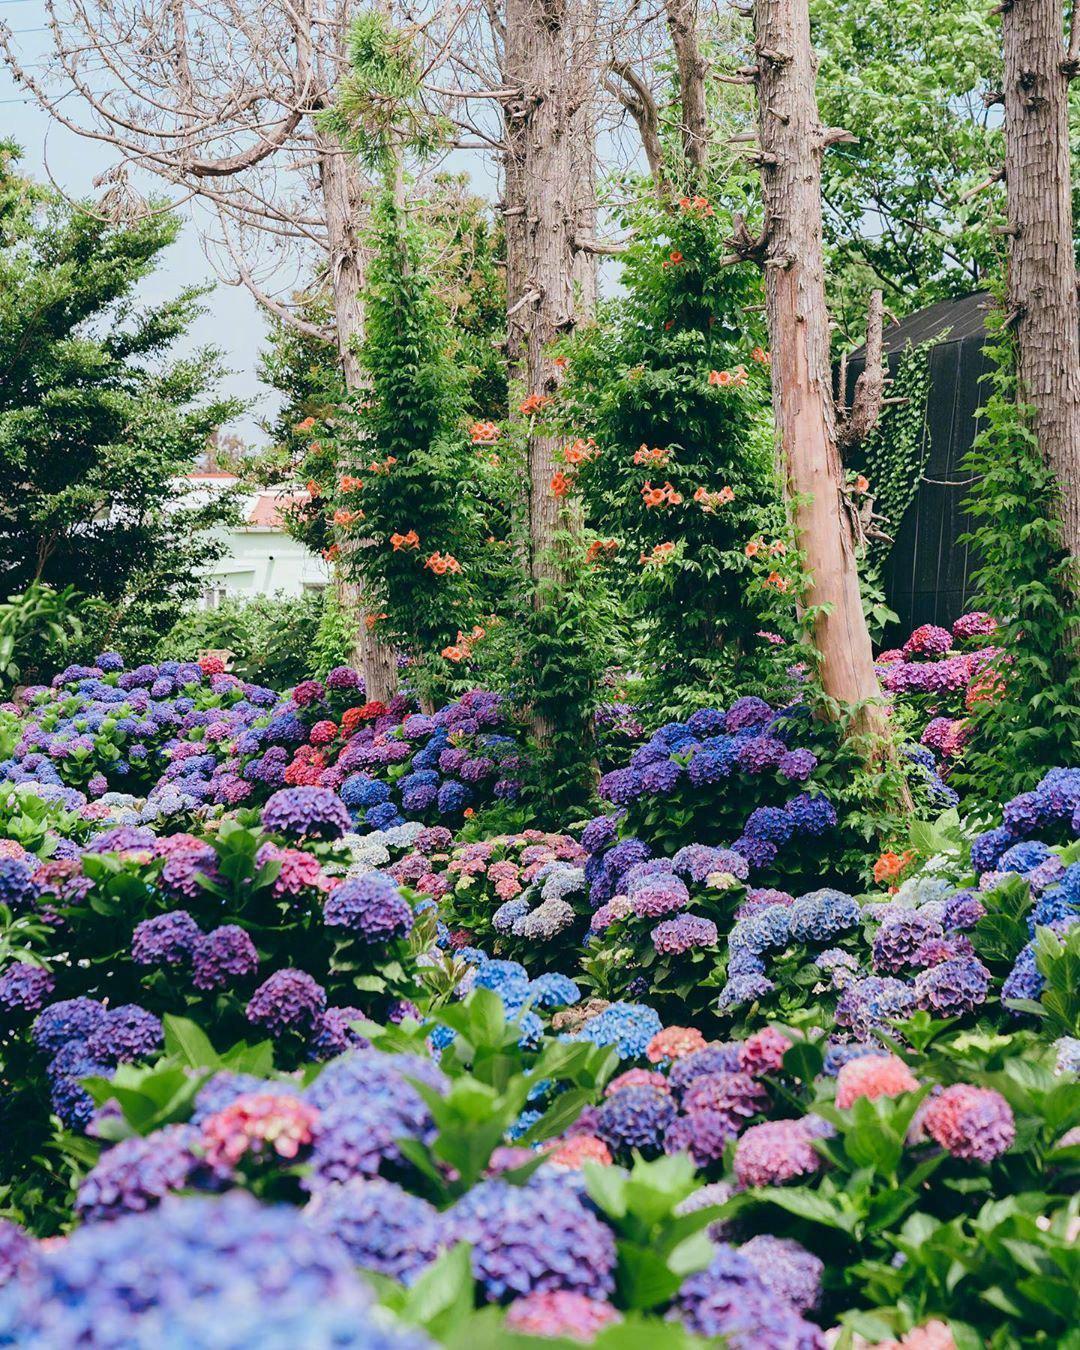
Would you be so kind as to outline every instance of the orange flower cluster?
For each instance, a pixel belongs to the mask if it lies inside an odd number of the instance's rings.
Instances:
[[[700,485],[694,492],[694,501],[700,505],[704,511],[711,513],[715,511],[717,507],[727,504],[734,500],[735,496],[733,489],[726,485],[720,490],[713,492]]]
[[[709,386],[732,387],[737,387],[746,385],[748,378],[746,367],[740,364],[734,370],[710,371],[708,378]]]
[[[751,353],[751,360],[758,364],[766,365],[769,364],[771,359],[769,351],[760,346],[755,346]]]
[[[884,851],[874,864],[873,875],[875,882],[879,884],[885,881],[892,881],[899,877],[916,856],[913,850],[908,849],[899,854],[892,851]]]
[[[496,423],[489,421],[478,421],[469,428],[470,437],[473,444],[493,444],[499,439],[500,430]]]
[[[441,553],[437,550],[426,560],[424,566],[440,576],[448,572],[456,574],[463,571],[462,567],[453,555]]]
[[[553,363],[555,367],[561,371],[565,371],[569,366],[569,358],[564,355],[559,355],[553,358]]]
[[[668,480],[662,487],[653,487],[651,483],[647,481],[640,491],[646,508],[655,508],[667,505],[675,506],[683,502],[683,497]]]
[[[339,483],[339,487],[340,491],[345,492],[360,491],[363,487],[363,480],[357,477],[346,474],[341,477]]]
[[[869,481],[864,475],[860,474],[855,479],[853,485],[854,492],[858,494],[864,494],[868,491],[870,486]]]
[[[550,486],[553,493],[557,498],[563,498],[570,494],[572,486],[572,481],[570,477],[560,470],[555,473],[550,482]]]
[[[466,659],[472,654],[473,645],[485,636],[486,631],[481,625],[475,625],[469,634],[465,634],[459,629],[455,643],[444,648],[441,653],[444,658],[456,663]]]
[[[767,546],[763,540],[757,538],[751,540],[745,547],[744,553],[749,559],[766,550],[770,556],[782,556],[786,554],[787,547],[783,540],[775,541]]]
[[[671,266],[679,266],[684,260],[684,255],[678,250],[674,250],[669,254],[669,258],[663,262],[662,266],[665,268]]]
[[[589,461],[597,455],[598,451],[595,441],[591,438],[587,439],[578,438],[563,448],[562,455],[564,462],[573,467]]]
[[[671,456],[669,449],[656,447],[650,449],[646,444],[642,444],[640,448],[633,454],[633,464],[638,465],[647,464],[665,468],[670,462]]]
[[[410,529],[407,534],[403,535],[399,533],[395,533],[390,536],[390,541],[394,551],[399,551],[410,548],[417,548],[419,544],[419,537],[417,533],[414,529]]]
[[[586,551],[585,559],[586,563],[592,564],[605,555],[610,558],[617,551],[619,546],[617,541],[613,539],[603,540],[598,539],[591,542]]]
[[[378,614],[370,614],[365,616],[364,622],[368,632],[373,631],[375,627],[380,621],[384,620],[389,616],[383,612]]]
[[[675,547],[674,542],[666,542],[655,545],[649,554],[642,553],[639,560],[642,566],[660,566],[671,560]]]
[[[318,483],[313,480],[309,480],[306,485],[306,489],[310,497],[315,498],[321,496],[321,489]]]
[[[764,583],[782,593],[787,592],[790,587],[790,582],[777,571],[770,572]]]
[[[368,467],[370,472],[380,474],[384,474],[389,473],[391,467],[397,463],[396,457],[392,456],[387,456],[382,462],[371,462]]]
[[[699,211],[706,216],[712,217],[715,213],[707,198],[703,196],[697,195],[693,197],[683,197],[679,199],[679,208],[685,211]]]
[[[520,412],[527,416],[531,416],[535,414],[551,402],[551,396],[543,394],[529,394],[522,402],[519,406]]]
[[[311,430],[316,424],[316,420],[313,416],[309,416],[297,424],[294,429],[298,432],[305,432]]]
[[[363,519],[365,513],[361,510],[350,510],[343,508],[339,508],[334,511],[332,519],[335,526],[342,527],[349,527],[358,521]]]
[[[328,548],[322,551],[322,556],[325,561],[332,564],[336,562],[340,556],[340,546],[335,543]]]

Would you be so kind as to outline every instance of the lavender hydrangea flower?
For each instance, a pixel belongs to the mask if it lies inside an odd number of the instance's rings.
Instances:
[[[985,1002],[991,973],[974,956],[943,961],[917,973],[915,980],[916,1005],[939,1016],[962,1016],[971,1013]]]
[[[164,1034],[161,1021],[146,1009],[134,1004],[127,1004],[108,1010],[97,1027],[87,1039],[87,1050],[92,1057],[105,1063],[132,1062],[150,1057],[163,1048]]]
[[[291,837],[338,838],[350,828],[351,821],[344,803],[329,789],[317,787],[290,787],[275,792],[268,800],[262,811],[262,823],[268,831],[284,834]]]
[[[413,925],[413,912],[391,877],[373,872],[343,881],[326,900],[323,913],[324,923],[331,928],[344,928],[367,944],[385,943],[408,935]]]
[[[193,1149],[199,1138],[197,1129],[186,1125],[171,1125],[144,1137],[138,1136],[122,1140],[106,1151],[80,1184],[75,1203],[76,1212],[85,1223],[115,1218],[124,1213],[144,1211],[158,1204],[166,1195],[186,1187],[197,1166],[197,1159]]]
[[[237,925],[222,925],[200,938],[195,945],[193,953],[193,983],[196,988],[207,991],[229,987],[235,981],[252,975],[258,970],[258,955],[252,939],[246,931]]]
[[[649,1157],[655,1156],[662,1151],[665,1132],[676,1116],[676,1107],[669,1094],[648,1086],[624,1088],[605,1100],[597,1112],[595,1127],[595,1133],[609,1144],[614,1152],[627,1155],[634,1149]]]
[[[22,1015],[39,1012],[55,988],[55,981],[51,973],[42,967],[23,962],[17,962],[6,968],[0,976],[0,1020],[7,1021],[14,1014]]]
[[[182,909],[152,917],[139,923],[134,930],[131,950],[133,959],[137,964],[150,966],[177,965],[189,959],[202,934],[197,924],[188,911]]]
[[[535,1292],[565,1289],[603,1298],[614,1289],[615,1247],[613,1231],[584,1206],[570,1186],[551,1180],[517,1188],[500,1181],[486,1181],[473,1188],[444,1215],[447,1242],[465,1241],[470,1244],[473,1270],[485,1300],[495,1302]]]
[[[305,1215],[317,1231],[330,1235],[342,1243],[357,1266],[411,1284],[438,1255],[441,1243],[441,1226],[438,1213],[431,1205],[391,1182],[378,1178],[367,1179],[357,1177],[344,1184],[320,1190],[307,1205]]]
[[[264,1028],[276,1039],[289,1031],[296,1031],[307,1037],[315,1030],[327,1005],[326,992],[307,972],[289,968],[276,971],[256,990],[247,1006],[248,1021]]]
[[[652,930],[651,937],[654,948],[658,953],[677,955],[698,948],[715,947],[719,938],[716,924],[711,920],[698,915],[680,914],[676,918],[662,922]]]

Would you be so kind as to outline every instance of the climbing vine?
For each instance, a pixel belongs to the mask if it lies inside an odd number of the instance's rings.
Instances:
[[[889,389],[890,396],[904,401],[886,406],[877,425],[864,444],[865,471],[874,499],[875,511],[884,517],[884,532],[894,537],[903,517],[914,498],[929,455],[930,444],[926,415],[930,383],[930,351],[941,339],[941,335],[918,345],[908,345],[901,355],[895,379]],[[869,563],[874,570],[880,569],[892,546],[890,540],[875,538],[869,542]]]

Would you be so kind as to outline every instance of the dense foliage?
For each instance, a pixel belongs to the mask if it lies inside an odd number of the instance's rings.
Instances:
[[[1056,768],[979,830],[953,810],[913,826],[908,848],[870,860],[841,889],[827,766],[805,745],[809,720],[751,697],[661,728],[600,785],[613,810],[574,835],[488,826],[467,813],[403,822],[441,794],[498,704],[478,694],[429,718],[401,710],[338,742],[361,693],[340,674],[299,683],[291,699],[195,665],[123,669],[108,653],[5,714],[14,753],[0,765],[0,1051],[5,1081],[5,1212],[41,1235],[77,1224],[67,1243],[39,1246],[8,1224],[0,1321],[17,1339],[64,1341],[115,1317],[131,1338],[161,1317],[226,1316],[357,1346],[527,1345],[530,1333],[621,1345],[639,1333],[666,1350],[724,1335],[736,1350],[825,1346],[824,1327],[884,1344],[1019,1347],[1067,1344],[1075,1260],[1080,946],[1080,770]],[[966,659],[950,643],[999,638],[981,615],[956,634],[921,631],[886,665],[917,685]],[[261,775],[283,732],[299,767],[321,746],[337,761],[280,787]],[[105,790],[116,746],[130,759],[139,743],[152,761],[128,793]],[[289,1261],[290,1278],[252,1308],[265,1243]],[[292,1291],[329,1281],[316,1307],[294,1308]],[[139,1273],[139,1306],[121,1303],[120,1271]],[[252,787],[239,806],[222,787],[234,777]],[[379,1302],[383,1323],[343,1321]],[[398,804],[372,817],[372,794]]]
[[[227,498],[204,505],[185,500],[176,482],[192,469],[210,433],[240,409],[216,391],[222,373],[218,353],[208,348],[179,357],[175,350],[200,310],[201,291],[190,289],[159,305],[136,304],[135,288],[158,268],[180,225],[169,215],[155,214],[132,226],[108,226],[100,217],[18,182],[10,145],[0,153],[0,189],[6,190],[0,229],[0,467],[0,580],[7,595],[40,580],[61,589],[74,582],[83,594],[107,602],[97,637],[145,648],[198,591],[198,570],[219,556],[221,545],[207,530],[230,515]]]

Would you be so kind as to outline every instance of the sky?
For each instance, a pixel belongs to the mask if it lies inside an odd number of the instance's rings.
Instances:
[[[141,285],[139,295],[148,302],[163,301],[188,285],[217,283],[205,302],[208,312],[193,325],[179,353],[211,344],[221,350],[230,375],[222,388],[250,404],[247,412],[228,427],[255,445],[265,440],[256,422],[272,415],[277,405],[276,394],[259,381],[255,372],[257,354],[266,330],[258,305],[245,289],[218,284],[211,265],[204,256],[198,234],[188,219],[179,240],[168,250],[158,271]],[[12,137],[24,149],[23,172],[41,181],[47,181],[46,168],[61,189],[72,196],[98,196],[102,191],[93,187],[93,179],[117,160],[116,152],[96,141],[79,137],[52,121],[15,83],[6,65],[0,64],[0,135]],[[15,33],[22,59],[28,66],[42,62],[51,38],[44,29],[45,11],[41,0],[0,0],[0,16]],[[137,185],[145,192],[154,183]]]

